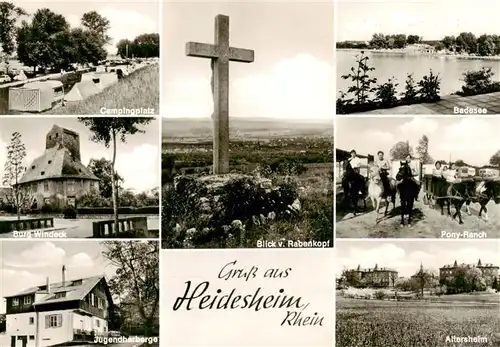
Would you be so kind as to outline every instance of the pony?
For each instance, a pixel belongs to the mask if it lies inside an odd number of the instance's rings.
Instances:
[[[389,178],[389,191],[384,193],[384,188],[379,168],[376,166],[371,166],[369,172],[368,195],[376,212],[376,223],[378,223],[378,219],[380,204],[383,198],[385,201],[385,209],[384,216],[386,216],[388,212],[388,207],[390,203],[387,197],[390,197],[393,204],[393,209],[395,208],[396,192],[397,192],[396,185],[394,179]]]
[[[500,204],[500,180],[496,179],[497,180],[484,180],[477,182],[477,185],[475,186],[474,195],[466,201],[466,205],[468,208],[471,202],[477,202],[480,204],[479,217],[485,219],[483,220],[488,221],[488,210],[486,206],[491,199],[496,205]],[[482,216],[484,212],[484,218]]]
[[[342,185],[345,197],[346,204],[353,203],[353,214],[356,215],[358,211],[358,204],[360,199],[362,199],[364,203],[364,207],[366,210],[366,182],[365,178],[354,170],[349,162],[345,166],[345,171],[342,180]]]
[[[400,167],[396,176],[396,180],[398,181],[397,188],[399,192],[401,203],[401,225],[404,226],[404,215],[407,214],[408,216],[408,226],[411,226],[412,216],[413,212],[413,208],[415,200],[418,195],[420,188],[418,184],[413,180],[413,175],[411,167],[409,166],[407,162],[400,162]]]
[[[444,205],[447,205],[447,210],[449,215],[451,214],[450,209],[450,200],[447,196],[447,191],[449,184],[444,177],[432,177],[432,194],[429,200],[432,205],[435,203],[439,205],[441,210],[441,215],[444,215]]]
[[[469,206],[471,201],[474,197],[476,188],[476,182],[472,179],[466,179],[455,183],[447,183],[446,195],[449,196],[446,200],[448,200],[448,214],[450,214],[450,205],[453,204],[455,208],[455,214],[451,217],[455,220],[458,215],[459,224],[463,224],[461,209],[465,202],[468,213],[470,213]]]

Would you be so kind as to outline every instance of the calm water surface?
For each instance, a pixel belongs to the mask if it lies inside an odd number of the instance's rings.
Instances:
[[[368,65],[376,69],[370,72],[370,76],[377,78],[377,84],[385,83],[390,78],[395,78],[395,82],[400,84],[397,88],[399,92],[403,92],[407,74],[414,73],[414,80],[418,81],[432,69],[434,74],[439,73],[441,80],[441,95],[451,94],[460,90],[463,83],[463,73],[469,70],[478,70],[482,67],[486,68],[490,67],[494,73],[493,80],[500,81],[500,61],[486,60],[468,60],[435,56],[417,55],[402,55],[387,53],[380,53],[364,52],[369,58]],[[354,50],[345,51],[341,50],[337,50],[337,97],[341,91],[346,92],[351,84],[349,80],[342,79],[341,76],[349,73],[351,68],[355,65],[355,55],[360,53],[360,51]]]

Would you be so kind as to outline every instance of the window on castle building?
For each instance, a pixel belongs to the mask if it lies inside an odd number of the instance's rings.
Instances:
[[[64,193],[63,186],[63,182],[60,181],[56,183],[56,187],[57,193],[62,194]]]
[[[74,185],[74,181],[72,180],[68,180],[67,184],[68,188],[68,192],[73,192],[75,188]]]

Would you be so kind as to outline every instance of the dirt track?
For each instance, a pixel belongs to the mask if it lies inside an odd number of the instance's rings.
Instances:
[[[368,200],[366,212],[362,206],[360,211],[355,217],[352,212],[346,213],[340,204],[336,208],[336,238],[343,238],[447,238],[451,236],[443,236],[442,231],[461,233],[460,238],[469,238],[464,232],[484,232],[482,238],[500,238],[500,205],[495,205],[492,201],[487,205],[489,221],[478,218],[479,204],[470,204],[471,213],[470,217],[462,208],[462,218],[465,224],[459,225],[458,220],[454,220],[447,214],[446,207],[442,216],[439,207],[433,208],[425,204],[421,198],[415,203],[412,226],[400,226],[400,207],[399,196],[396,200],[396,208],[392,210],[393,204],[389,205],[388,215],[384,217],[385,206],[382,202],[379,217],[380,222],[376,223],[376,214]],[[455,213],[455,207],[451,206],[451,215]],[[360,206],[364,205],[360,201]]]

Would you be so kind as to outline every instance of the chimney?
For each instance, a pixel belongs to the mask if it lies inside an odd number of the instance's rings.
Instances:
[[[64,264],[62,267],[62,285],[64,288],[65,284],[65,274],[66,268]]]
[[[52,292],[50,290],[50,282],[49,277],[46,277],[46,289],[47,293],[48,293]]]

